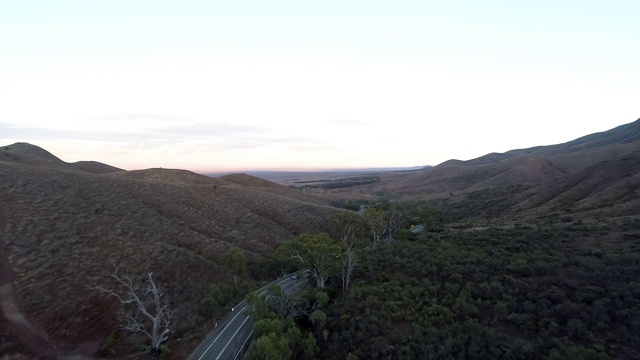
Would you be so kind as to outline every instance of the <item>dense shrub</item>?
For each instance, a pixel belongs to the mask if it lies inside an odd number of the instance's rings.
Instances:
[[[453,358],[480,359],[640,358],[640,271],[640,249],[632,242],[601,241],[597,246],[589,245],[585,234],[597,233],[583,223],[577,233],[575,226],[563,228],[561,224],[554,226],[449,230],[438,234],[424,234],[411,241],[397,241],[365,254],[361,269],[348,294],[333,300],[326,309],[328,336],[321,353],[324,358],[342,359],[348,356],[369,359],[430,359]]]

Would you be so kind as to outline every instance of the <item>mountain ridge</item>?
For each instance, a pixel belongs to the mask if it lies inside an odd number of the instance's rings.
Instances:
[[[605,131],[584,136],[559,144],[512,150],[504,153],[491,153],[466,161],[451,159],[431,168],[404,174],[392,173],[384,174],[378,183],[333,191],[326,193],[327,198],[346,197],[358,192],[382,194],[408,202],[434,201],[437,206],[452,212],[452,218],[495,216],[507,215],[528,217],[567,211],[593,216],[597,213],[610,213],[620,215],[635,215],[634,205],[640,196],[636,187],[629,185],[640,181],[638,174],[640,167],[640,119],[633,122]],[[608,185],[608,192],[586,191],[589,187],[583,184],[590,181]],[[574,188],[571,194],[560,195]]]
[[[62,160],[43,148],[24,142],[18,142],[10,145],[2,146],[2,154],[0,157],[0,161],[26,165],[51,167],[52,168],[83,172],[95,174],[100,174],[125,171],[125,170],[95,161],[81,161],[73,163],[69,163]]]
[[[254,277],[261,277],[257,261],[280,244],[304,232],[322,232],[328,228],[328,218],[339,210],[328,205],[328,198],[389,197],[405,203],[427,204],[451,221],[496,218],[541,220],[637,216],[640,208],[640,120],[560,144],[487,154],[468,161],[450,160],[428,169],[384,173],[376,183],[320,192],[302,192],[248,174],[231,174],[215,178],[180,169],[151,169],[127,171],[96,162],[67,163],[45,150],[30,144],[18,143],[0,148],[0,204],[7,222],[4,239],[9,265],[13,270],[16,305],[47,332],[57,347],[68,348],[85,341],[94,344],[88,355],[94,355],[115,325],[118,303],[97,293],[87,292],[87,286],[98,282],[110,273],[110,262],[117,261],[137,275],[152,271],[165,291],[177,305],[176,333],[200,327],[208,321],[198,309],[209,285],[230,280],[232,274],[219,262],[224,253],[233,248],[240,248],[248,259]],[[0,333],[4,343],[15,340]]]

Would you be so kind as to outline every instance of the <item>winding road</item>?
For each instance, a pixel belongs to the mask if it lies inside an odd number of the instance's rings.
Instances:
[[[246,314],[247,304],[244,300],[235,306],[233,312],[229,315],[213,330],[208,334],[206,338],[194,351],[188,358],[190,360],[224,360],[241,359],[249,344],[253,333],[253,322],[249,315]],[[302,270],[272,282],[264,286],[258,290],[260,295],[266,293],[267,289],[276,284],[282,286],[283,290],[288,293],[293,291],[301,286],[306,285],[308,281],[307,276],[309,270]]]

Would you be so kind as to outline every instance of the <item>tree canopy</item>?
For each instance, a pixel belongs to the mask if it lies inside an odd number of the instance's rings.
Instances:
[[[336,267],[339,262],[339,258],[342,250],[340,244],[336,242],[325,233],[319,234],[302,234],[293,240],[282,245],[278,250],[285,254],[288,254],[290,258],[294,259],[310,270],[314,277],[318,288],[324,288],[327,280]]]

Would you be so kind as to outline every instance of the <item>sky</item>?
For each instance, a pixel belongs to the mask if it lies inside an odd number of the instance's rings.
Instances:
[[[0,0],[0,146],[24,141],[44,148],[65,161],[95,160],[129,170],[156,167],[189,169],[194,171],[309,170],[436,165],[449,159],[467,160],[492,152],[560,143],[635,121],[640,115],[640,2],[636,0],[440,1],[333,1],[234,1]]]

